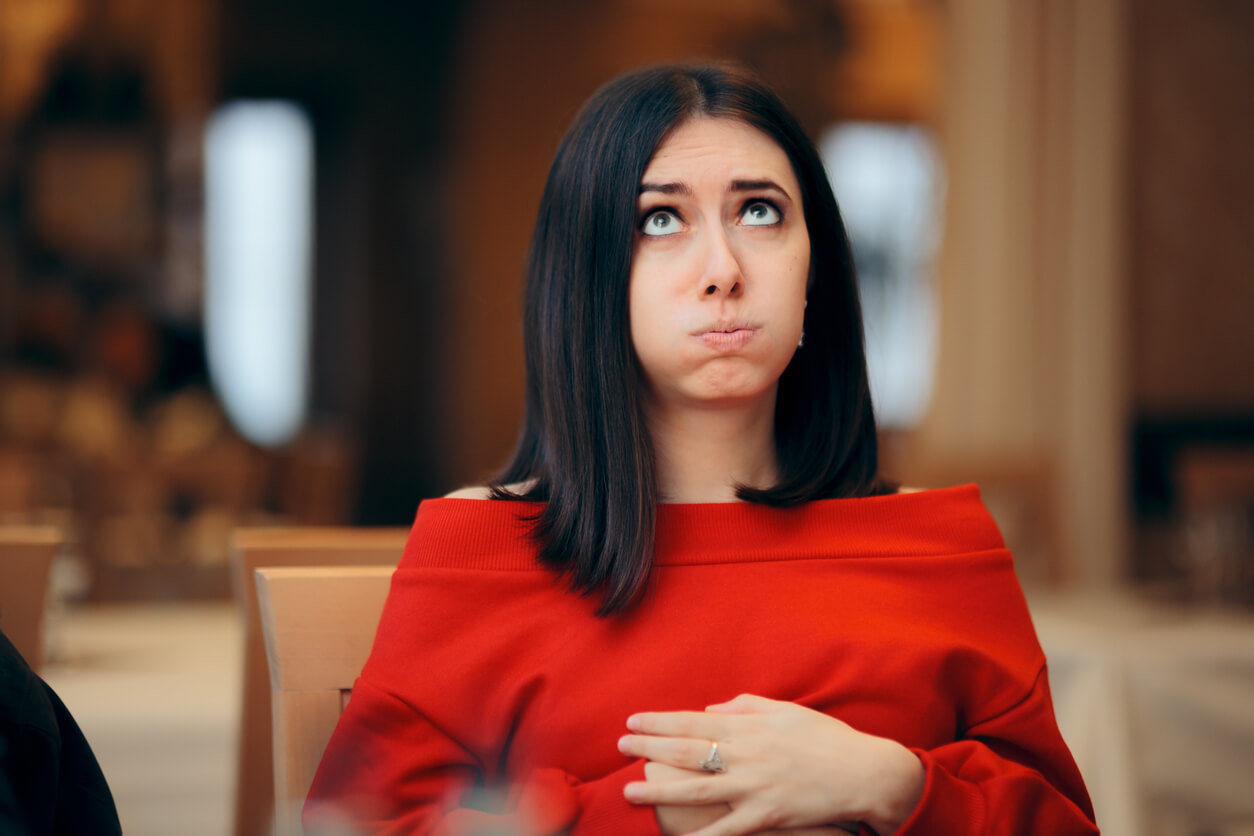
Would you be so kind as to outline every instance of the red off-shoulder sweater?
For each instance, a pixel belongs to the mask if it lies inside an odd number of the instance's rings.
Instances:
[[[623,785],[643,778],[643,762],[627,759],[615,748],[629,714],[641,711],[695,710],[748,693],[802,704],[913,749],[926,768],[923,800],[899,834],[1009,836],[1097,833],[1086,789],[1054,720],[1043,656],[1002,538],[973,486],[881,497],[818,501],[789,510],[744,503],[660,505],[657,513],[655,570],[646,596],[624,615],[598,619],[595,599],[574,595],[538,563],[525,518],[537,506],[515,502],[439,498],[422,503],[388,598],[372,652],[321,762],[305,810],[306,825],[316,827],[331,810],[365,833],[476,833],[495,825],[520,834],[657,834],[653,809],[624,801]]]

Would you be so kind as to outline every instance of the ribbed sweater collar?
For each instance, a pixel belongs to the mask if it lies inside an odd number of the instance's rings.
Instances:
[[[1004,544],[995,522],[982,503],[977,486],[965,486],[869,498],[821,500],[786,509],[745,502],[659,505],[657,514],[655,563],[659,566],[816,559],[936,556],[1002,549]],[[535,543],[529,537],[530,519],[543,508],[540,503],[442,498],[424,501],[419,507],[403,564],[409,566],[516,570],[537,568]]]

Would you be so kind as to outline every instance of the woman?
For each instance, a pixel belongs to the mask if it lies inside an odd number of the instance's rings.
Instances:
[[[311,826],[332,809],[366,832],[735,834],[783,831],[924,834],[1084,834],[1096,832],[1087,793],[1054,722],[1041,654],[1005,546],[973,487],[900,494],[879,480],[859,309],[848,242],[822,164],[792,117],[759,82],[726,68],[681,66],[631,72],[599,90],[576,119],[557,152],[543,196],[528,265],[525,313],[527,404],[519,449],[497,483],[422,503],[366,666],[315,778],[305,816]]]

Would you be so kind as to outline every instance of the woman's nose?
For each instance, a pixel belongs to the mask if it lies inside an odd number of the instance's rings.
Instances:
[[[709,233],[704,271],[701,282],[701,291],[703,296],[740,296],[744,290],[744,280],[738,259],[722,229]]]

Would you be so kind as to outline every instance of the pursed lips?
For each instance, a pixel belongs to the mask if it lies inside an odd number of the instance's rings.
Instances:
[[[757,327],[751,324],[743,323],[731,323],[717,325],[693,332],[693,336],[712,348],[725,349],[733,349],[742,347],[750,341],[757,331]]]

